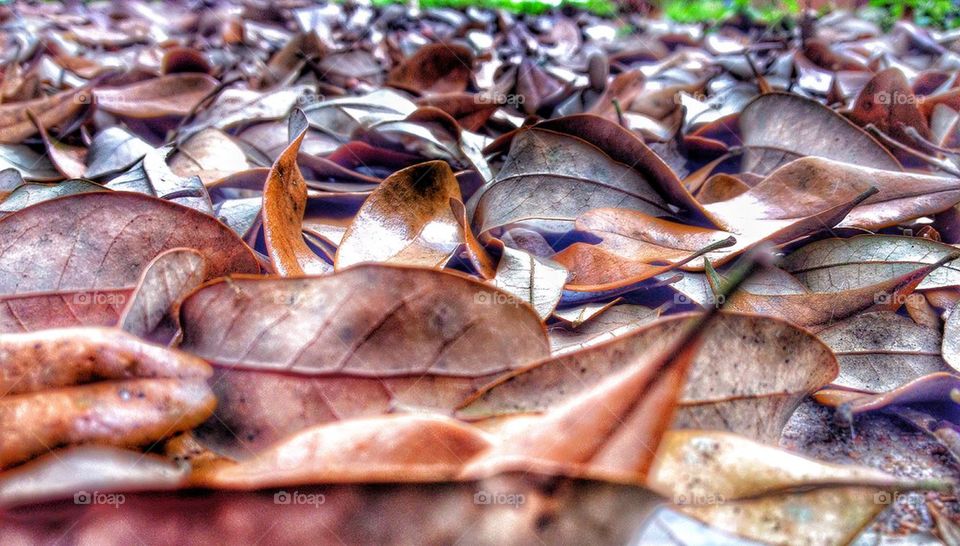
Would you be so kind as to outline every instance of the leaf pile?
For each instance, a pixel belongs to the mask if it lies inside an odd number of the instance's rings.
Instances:
[[[419,9],[363,3],[223,2],[28,3],[0,7],[0,543],[358,543],[842,544],[901,535],[956,543],[959,505],[951,494],[960,453],[960,36],[897,23],[889,33],[851,14],[803,15],[796,26],[733,20],[711,30],[642,17],[608,18],[568,8],[527,16],[477,9]],[[892,457],[853,457],[866,447]]]

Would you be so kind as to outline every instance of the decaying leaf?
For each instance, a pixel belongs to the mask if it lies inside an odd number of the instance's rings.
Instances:
[[[277,159],[271,168],[264,186],[263,200],[264,236],[272,265],[277,273],[285,276],[307,274],[322,274],[330,271],[333,267],[311,250],[304,240],[301,230],[307,199],[306,185],[297,163],[297,155],[306,132],[302,130]]]
[[[300,486],[295,491],[281,490],[171,495],[125,493],[121,505],[90,505],[74,511],[45,526],[32,526],[19,519],[5,517],[0,537],[4,541],[27,537],[36,542],[55,540],[68,532],[79,540],[97,543],[133,540],[151,530],[155,541],[216,542],[226,540],[249,543],[259,540],[273,542],[349,541],[358,543],[407,544],[429,539],[438,543],[465,541],[474,544],[521,544],[533,542],[562,543],[590,539],[620,543],[628,542],[652,511],[663,499],[639,487],[586,480],[558,478],[527,473],[519,473],[480,481],[425,484],[389,484]],[[263,519],[273,522],[265,529],[248,523]],[[157,528],[157,513],[164,514],[164,532]]]
[[[894,157],[869,135],[841,116],[816,101],[792,94],[778,93],[767,93],[759,96],[744,108],[739,119],[744,146],[775,148],[807,156],[815,156],[879,169],[900,170],[900,166]],[[748,165],[757,162],[749,157],[746,161]],[[748,166],[747,171],[756,170]]]
[[[231,273],[253,273],[259,271],[259,265],[247,246],[228,228],[214,219],[197,211],[148,196],[123,192],[96,192],[78,194],[42,202],[0,219],[0,240],[6,241],[0,249],[0,271],[11,273],[0,276],[0,293],[9,294],[44,291],[109,289],[134,285],[145,265],[162,251],[178,247],[193,248],[201,252],[208,264],[208,279]],[[35,270],[20,270],[26,264],[34,264]]]
[[[106,329],[62,329],[20,334],[7,334],[0,341],[0,363],[3,367],[3,395],[0,399],[0,434],[4,438],[0,452],[0,466],[7,467],[48,451],[53,446],[91,442],[125,446],[147,445],[177,431],[195,427],[211,414],[216,401],[205,381],[211,372],[209,366],[195,357],[144,343],[122,332]]]
[[[491,145],[499,149],[509,143],[510,150],[506,161],[495,178],[477,192],[470,202],[474,227],[479,234],[507,224],[523,221],[536,221],[569,225],[580,214],[592,208],[609,207],[629,207],[652,215],[671,214],[666,196],[677,206],[687,209],[694,215],[702,214],[702,209],[681,185],[673,172],[648,148],[637,138],[614,123],[595,116],[581,115],[548,121],[529,128],[520,129],[507,141],[498,141]]]
[[[673,498],[680,511],[720,529],[766,543],[781,544],[842,544],[850,542],[871,519],[888,505],[894,493],[903,489],[946,488],[948,483],[930,483],[898,478],[871,468],[828,464],[809,459],[727,433],[692,431],[670,431],[661,444],[658,461],[651,474],[650,488]]]
[[[494,376],[550,354],[544,328],[531,308],[511,295],[459,275],[415,268],[375,265],[359,265],[330,276],[295,279],[260,279],[248,277],[212,282],[186,299],[180,309],[184,336],[181,348],[208,360],[220,370],[214,386],[221,400],[217,415],[233,432],[224,437],[225,442],[264,446],[306,425],[359,415],[380,414],[393,408],[412,407],[453,408],[457,402]],[[256,308],[256,321],[247,313]]]
[[[960,370],[960,313],[956,313],[956,307],[951,312],[944,326],[942,348],[942,356],[945,361],[956,370]]]
[[[127,332],[142,338],[162,342],[166,342],[174,338],[179,332],[178,318],[180,301],[206,278],[206,266],[204,256],[193,249],[172,249],[157,256],[146,268],[117,322],[117,326]]]
[[[544,321],[552,313],[562,297],[563,289],[569,275],[565,268],[554,262],[537,257],[525,251],[503,246],[502,253],[493,282],[495,286],[530,304]]]
[[[921,326],[902,316],[887,312],[864,313],[836,323],[818,333],[818,337],[832,349],[840,363],[840,375],[832,382],[836,385],[867,392],[885,392],[927,374],[947,370],[946,365],[940,355],[941,336],[939,331]]]
[[[955,247],[924,238],[883,235],[860,235],[849,238],[828,238],[808,244],[787,255],[781,266],[796,277],[812,291],[840,291],[871,284],[901,275],[921,264],[932,264],[957,252]],[[929,273],[917,289],[943,288],[960,284],[960,267],[951,261]]]
[[[442,267],[465,242],[466,237],[472,237],[459,222],[450,201],[462,201],[459,186],[448,164],[439,160],[417,165],[398,171],[382,182],[366,200],[345,233],[337,249],[335,265],[340,268],[364,262],[381,262],[430,267]]]
[[[203,99],[216,88],[217,82],[206,74],[174,74],[115,88],[101,87],[94,90],[93,98],[98,108],[114,114],[136,118],[155,118],[165,116],[186,116]]]
[[[596,316],[592,316],[584,323],[580,323],[579,314],[577,321],[571,323],[570,327],[556,326],[548,331],[552,354],[558,354],[574,351],[604,342],[627,334],[655,320],[659,317],[661,310],[648,308],[643,306],[628,304],[620,304],[598,311]],[[562,317],[561,313],[565,314],[567,310],[554,312]]]
[[[819,292],[790,292],[781,294],[757,293],[741,291],[733,295],[726,304],[730,310],[760,313],[784,318],[801,326],[814,327],[821,327],[863,311],[894,311],[901,307],[905,299],[929,273],[948,261],[952,260],[954,256],[948,256],[931,265],[918,265],[904,274],[869,285],[856,287],[846,290]]]
[[[242,149],[227,135],[218,129],[208,128],[193,135],[177,148],[176,153],[170,158],[170,168],[177,174],[181,176],[199,176],[204,185],[208,186],[217,180],[237,171],[247,169],[249,165]]]
[[[675,427],[730,430],[766,441],[776,441],[783,426],[802,398],[830,382],[837,375],[837,363],[830,351],[813,336],[786,323],[752,315],[720,314],[704,336],[703,345],[694,357],[689,380],[682,396]],[[514,372],[485,387],[473,396],[457,415],[471,420],[512,413],[545,411],[570,394],[586,390],[609,375],[630,365],[631,359],[666,347],[680,336],[692,319],[683,316],[659,319],[605,343],[543,361]],[[740,371],[736,376],[727,374],[728,366]]]

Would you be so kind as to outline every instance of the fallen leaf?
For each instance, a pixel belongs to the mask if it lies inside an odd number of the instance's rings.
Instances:
[[[943,488],[948,485],[898,478],[871,468],[830,464],[813,460],[727,433],[695,431],[672,431],[664,437],[657,464],[651,471],[650,488],[673,498],[680,511],[722,530],[771,544],[844,544],[853,540],[863,527],[887,505],[893,493],[905,489]],[[807,517],[811,513],[820,514],[817,518]]]
[[[87,157],[87,167],[85,176],[94,179],[120,172],[127,169],[142,158],[154,148],[148,143],[119,127],[110,127],[98,133],[94,138],[90,146]]]
[[[759,96],[746,106],[740,114],[739,123],[744,145],[780,149],[806,156],[814,156],[867,167],[897,171],[902,170],[896,159],[871,136],[846,119],[816,101],[793,94],[779,93],[767,93]],[[753,171],[753,160],[748,152],[745,171]],[[772,125],[769,120],[777,120]]]
[[[307,192],[306,185],[297,163],[297,154],[305,134],[305,129],[297,135],[272,166],[264,186],[263,195],[263,223],[264,237],[268,254],[275,271],[281,275],[287,276],[307,274],[319,274],[329,272],[333,267],[314,253],[304,241],[301,229],[307,200]]]
[[[945,361],[956,370],[960,370],[960,313],[956,313],[956,307],[950,313],[945,323],[943,333],[942,354]]]
[[[902,275],[922,264],[932,264],[957,252],[955,247],[923,238],[886,235],[860,235],[848,238],[828,238],[805,245],[787,255],[780,265],[813,291],[841,291],[872,284]],[[928,273],[917,289],[930,289],[960,285],[960,263],[954,260]]]
[[[492,281],[496,287],[531,305],[542,320],[546,320],[554,310],[561,299],[568,275],[566,268],[552,261],[537,257],[525,251],[502,246],[502,254]]]
[[[386,83],[391,86],[415,92],[427,92],[444,93],[464,91],[469,84],[472,77],[473,54],[468,47],[451,43],[427,44],[420,48],[411,56],[392,70],[389,75]]]
[[[59,180],[63,178],[49,158],[36,152],[28,146],[17,144],[0,144],[0,170],[14,170],[23,179],[32,181],[47,182]]]
[[[139,490],[156,491],[184,486],[189,470],[155,455],[111,447],[90,445],[75,447],[42,456],[17,468],[5,472],[0,479],[0,505],[7,507],[72,497],[78,493],[91,490],[100,492],[113,491],[135,492]]]
[[[859,203],[868,201],[873,191],[864,180],[838,186],[827,173],[819,173],[820,158],[802,158],[781,167],[755,187],[729,200],[705,205],[705,210],[723,230],[687,225],[659,218],[636,210],[595,208],[582,214],[577,218],[577,228],[602,239],[599,245],[575,244],[558,254],[555,259],[572,270],[573,284],[589,286],[591,290],[611,288],[664,272],[663,264],[683,265],[690,262],[689,268],[699,261],[690,261],[705,250],[710,263],[718,265],[728,262],[741,253],[763,242],[782,244],[828,229],[840,222]],[[734,244],[726,244],[733,237]]]
[[[170,167],[173,172],[183,177],[199,176],[205,186],[210,186],[213,182],[239,170],[244,170],[250,167],[243,150],[226,134],[218,129],[207,128],[191,136],[182,144],[176,148],[176,152],[170,159]]]
[[[465,242],[466,237],[472,237],[459,222],[450,201],[462,201],[460,189],[448,164],[442,161],[432,161],[403,169],[388,177],[371,193],[355,216],[338,246],[335,263],[337,269],[364,262],[379,262],[428,267],[443,267]]]
[[[862,127],[870,124],[899,141],[909,145],[915,142],[905,130],[908,126],[925,138],[930,138],[930,131],[926,120],[917,106],[920,102],[911,89],[907,80],[902,71],[894,67],[890,67],[875,74],[861,90],[847,117]]]
[[[4,382],[0,405],[0,434],[4,439],[0,454],[0,466],[6,467],[46,452],[57,446],[89,442],[126,446],[146,445],[177,431],[193,428],[211,415],[216,402],[205,381],[211,370],[205,363],[189,355],[146,344],[122,332],[106,329],[62,329],[20,334],[7,334],[0,341]]]
[[[99,289],[92,292],[86,289],[74,290],[30,292],[19,294],[9,294],[0,296],[0,332],[5,333],[25,332],[50,328],[59,328],[77,326],[112,326],[116,324],[133,289],[133,286],[113,289]]]
[[[760,294],[743,291],[734,294],[726,303],[728,309],[736,311],[757,313],[784,318],[800,326],[813,327],[822,327],[865,310],[886,311],[894,311],[902,305],[906,296],[912,292],[927,275],[952,257],[952,256],[930,265],[920,265],[904,274],[869,285],[838,291],[776,294]]]
[[[22,271],[24,264],[43,264],[27,273],[0,276],[0,293],[5,294],[45,291],[109,289],[134,285],[143,267],[164,250],[182,247],[193,248],[201,252],[207,261],[209,278],[235,273],[253,273],[259,271],[259,265],[249,248],[228,228],[210,217],[191,209],[152,197],[127,192],[97,192],[79,194],[42,202],[0,219],[0,239],[7,242],[0,251],[0,271]]]
[[[685,208],[694,216],[703,216],[702,209],[681,185],[675,174],[648,148],[636,137],[612,122],[590,115],[577,115],[550,121],[519,130],[510,140],[510,152],[496,177],[473,195],[468,206],[476,233],[482,234],[494,228],[523,221],[539,221],[554,229],[558,227],[563,231],[570,227],[576,217],[590,209],[604,207],[627,207],[653,215],[672,214],[669,204]],[[507,144],[496,140],[492,146],[499,148]]]
[[[827,347],[811,335],[784,322],[752,315],[720,314],[704,336],[703,345],[694,356],[688,383],[680,399],[675,426],[687,428],[712,428],[730,430],[766,441],[776,441],[785,423],[802,398],[830,382],[837,375],[837,362]],[[510,413],[545,411],[570,394],[582,392],[629,365],[632,357],[662,350],[676,340],[691,321],[690,316],[660,318],[605,343],[536,363],[502,377],[474,394],[457,415],[472,420]],[[728,375],[731,364],[739,373],[735,376]],[[729,355],[738,355],[732,365]]]
[[[29,119],[27,111],[35,112],[41,127],[48,128],[62,124],[75,116],[94,100],[88,88],[80,88],[61,92],[53,95],[28,101],[0,105],[0,142],[5,143],[16,144],[33,135],[37,134],[37,126]]]
[[[233,278],[208,284],[185,300],[180,311],[184,335],[181,348],[212,362],[220,372],[214,385],[221,402],[216,414],[237,435],[227,434],[223,443],[261,447],[307,425],[359,415],[381,414],[395,407],[452,408],[458,401],[494,376],[550,354],[544,328],[533,310],[510,295],[457,274],[394,266],[359,265],[329,276],[297,279]],[[278,399],[277,392],[289,393]]]
[[[162,253],[147,265],[129,300],[116,323],[119,328],[138,337],[160,343],[167,343],[179,334],[179,304],[186,295],[201,284],[206,277],[206,266],[204,256],[194,249],[172,249]]]
[[[865,392],[885,392],[927,374],[947,370],[946,365],[940,355],[941,336],[939,331],[917,325],[910,320],[894,313],[880,312],[859,314],[834,324],[818,333],[818,337],[834,351],[840,363],[840,375],[832,382],[836,385]]]
[[[643,488],[597,481],[546,477],[528,473],[519,473],[473,482],[414,484],[300,486],[294,491],[184,493],[180,495],[167,495],[124,493],[123,504],[76,507],[44,526],[31,525],[18,518],[3,516],[0,541],[28,539],[32,542],[48,542],[69,533],[83,542],[134,541],[151,529],[155,541],[196,543],[226,541],[242,543],[264,542],[334,542],[345,539],[355,543],[408,544],[428,539],[438,543],[467,542],[477,544],[567,543],[578,539],[627,543],[661,499]],[[265,529],[243,523],[267,518],[274,524]],[[157,513],[163,513],[163,531],[157,527]],[[293,502],[294,493],[300,501],[310,502]]]
[[[97,108],[113,114],[140,119],[174,116],[182,117],[190,114],[193,109],[217,87],[217,81],[205,74],[185,73],[164,76],[119,87],[99,87],[94,89],[93,96]]]
[[[630,304],[621,304],[609,307],[598,312],[598,316],[593,316],[584,324],[575,324],[572,329],[561,327],[553,327],[548,330],[551,346],[551,352],[555,355],[575,351],[623,336],[643,327],[658,318],[661,310]]]
[[[106,191],[104,187],[82,179],[75,179],[61,182],[55,184],[27,183],[21,185],[14,189],[0,204],[0,216],[15,212],[36,204],[63,196],[76,195],[82,193]]]

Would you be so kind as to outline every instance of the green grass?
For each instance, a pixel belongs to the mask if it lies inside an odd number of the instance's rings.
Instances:
[[[753,2],[749,0],[667,0],[662,3],[664,13],[668,18],[684,23],[719,22],[738,15],[744,15],[758,21],[770,24],[776,24],[786,18],[792,17],[800,13],[800,6],[798,0],[784,0],[773,2]]]
[[[760,22],[774,24],[795,18],[801,11],[800,0],[648,0],[650,4],[658,5],[666,17],[680,23],[718,23],[738,15],[743,15]],[[908,15],[918,24],[925,27],[960,28],[960,0],[869,0],[869,8],[864,15],[887,29],[897,21]],[[424,8],[436,8],[441,7],[464,8],[471,6],[492,9],[501,9],[515,13],[540,14],[559,7],[569,6],[610,17],[618,13],[618,8],[615,0],[419,0],[419,5]],[[413,4],[411,0],[371,0],[374,5],[381,6],[392,4]],[[12,0],[0,0],[0,5],[7,4]]]
[[[617,13],[617,9],[615,3],[609,0],[558,0],[554,2],[539,0],[420,0],[419,5],[423,8],[445,7],[462,8],[473,6],[491,9],[501,9],[515,13],[538,14],[543,13],[558,7],[569,6],[592,12],[601,15],[611,16]],[[383,6],[396,3],[409,3],[393,0],[371,0],[375,6]]]
[[[913,20],[918,24],[922,26],[948,28],[955,28],[960,27],[960,5],[954,0],[871,0],[870,5],[875,11],[875,18],[887,29],[909,12],[912,12]]]

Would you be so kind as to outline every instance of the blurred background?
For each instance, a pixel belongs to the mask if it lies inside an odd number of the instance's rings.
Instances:
[[[868,19],[872,19],[885,26],[891,25],[898,20],[907,19],[922,25],[944,28],[955,28],[960,26],[960,2],[955,0],[621,0],[420,0],[415,3],[422,7],[461,7],[478,6],[503,9],[521,13],[538,13],[558,7],[572,6],[602,14],[613,15],[617,13],[640,13],[664,17],[683,23],[706,23],[722,21],[739,16],[745,16],[766,22],[774,22],[808,11],[823,13],[838,10],[855,10]],[[393,0],[373,0],[374,4],[383,5],[397,2]]]

